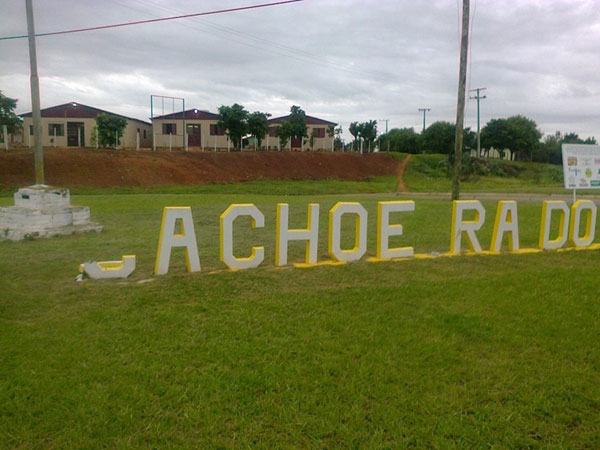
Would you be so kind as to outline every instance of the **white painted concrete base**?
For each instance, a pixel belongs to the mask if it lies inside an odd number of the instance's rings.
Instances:
[[[36,185],[20,189],[14,194],[15,207],[0,207],[0,240],[7,240],[16,241],[26,239],[95,231],[99,233],[103,229],[102,225],[90,221],[90,212],[88,207],[70,206],[70,194],[67,189],[55,188],[44,185]]]

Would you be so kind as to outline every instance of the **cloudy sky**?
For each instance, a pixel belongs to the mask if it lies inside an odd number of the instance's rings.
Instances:
[[[292,104],[299,105],[309,114],[342,124],[346,140],[350,121],[379,120],[379,129],[385,131],[385,118],[391,127],[423,128],[420,108],[431,108],[426,121],[455,121],[458,74],[459,30],[459,0],[306,0],[297,3],[247,11],[105,30],[37,38],[37,45],[42,107],[74,101],[145,120],[150,117],[150,94],[185,97],[187,107],[216,111],[221,104],[242,103],[249,111],[261,110],[277,116],[286,114]],[[574,131],[583,136],[600,136],[600,0],[471,0],[471,43],[467,88],[486,87],[487,98],[481,101],[482,127],[489,119],[522,114],[535,120],[544,133]],[[259,4],[261,0],[102,0],[34,0],[36,33],[47,32]],[[30,111],[28,40],[0,40],[0,88],[6,96],[19,98],[18,112]],[[0,0],[0,37],[27,34],[24,0]],[[476,105],[473,99],[467,103],[466,126],[476,127]],[[174,106],[167,102],[163,112],[171,112]]]

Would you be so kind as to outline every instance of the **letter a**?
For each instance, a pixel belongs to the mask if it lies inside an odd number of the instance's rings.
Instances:
[[[189,272],[195,272],[200,271],[200,265],[193,221],[190,207],[165,207],[163,211],[163,215],[156,260],[155,265],[155,275],[167,274],[169,266],[171,251],[173,247],[184,247],[185,251],[187,270]],[[176,235],[175,231],[177,218],[181,220],[181,233]]]
[[[501,249],[502,240],[504,233],[508,233],[510,236],[508,243],[509,249],[512,252],[519,252],[519,231],[518,226],[517,203],[514,201],[499,201],[498,204],[493,231],[490,251],[494,253],[499,253]]]

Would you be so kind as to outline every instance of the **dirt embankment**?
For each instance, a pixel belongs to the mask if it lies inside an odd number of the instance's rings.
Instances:
[[[145,187],[165,185],[190,185],[212,183],[246,181],[260,179],[324,179],[328,178],[358,180],[373,176],[397,174],[398,162],[384,154],[361,155],[344,153],[278,152],[215,153],[209,152],[165,152],[55,148],[44,152],[46,184],[70,187]],[[0,153],[0,188],[11,188],[34,184],[33,151],[20,150]]]

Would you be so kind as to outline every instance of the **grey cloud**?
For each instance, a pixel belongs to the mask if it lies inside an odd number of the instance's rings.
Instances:
[[[286,114],[291,104],[299,104],[309,113],[346,125],[352,120],[390,119],[390,127],[412,126],[420,131],[422,120],[418,107],[431,107],[428,123],[437,120],[455,121],[459,37],[457,3],[449,0],[411,1],[308,0],[297,4],[215,16],[37,39],[43,106],[74,100],[145,119],[150,115],[149,94],[186,96],[186,105],[214,111],[220,104],[243,103],[248,109],[268,111],[275,115]],[[596,0],[560,1],[472,0],[472,32],[469,87],[486,86],[488,98],[482,102],[482,120],[522,113],[534,119],[546,133],[559,129],[600,137],[600,54],[597,44],[600,40],[600,2]],[[106,0],[100,3],[64,0],[59,3],[34,1],[37,32],[152,18],[245,5],[245,0],[211,1]],[[20,111],[29,110],[27,41],[0,41],[0,87],[7,95],[21,98]],[[27,31],[23,2],[4,2],[0,25],[3,36]],[[475,126],[475,102],[468,101],[467,126]]]

